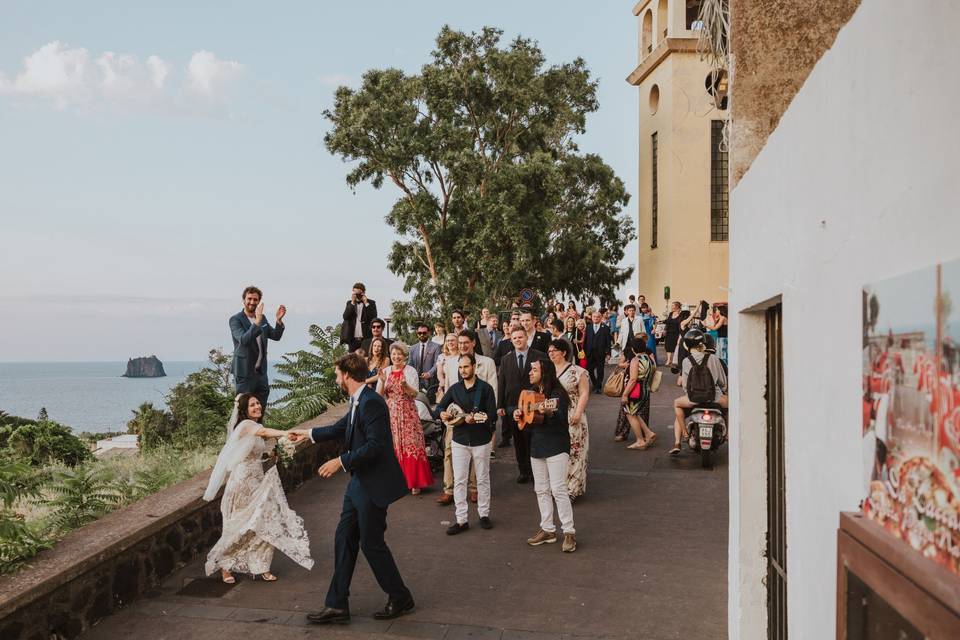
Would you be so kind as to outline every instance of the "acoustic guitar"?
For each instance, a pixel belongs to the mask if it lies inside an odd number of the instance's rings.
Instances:
[[[546,399],[543,394],[530,390],[524,390],[520,392],[518,408],[521,414],[517,422],[518,428],[522,430],[532,424],[539,424],[543,422],[544,415],[544,411],[555,411],[558,406],[558,399]]]

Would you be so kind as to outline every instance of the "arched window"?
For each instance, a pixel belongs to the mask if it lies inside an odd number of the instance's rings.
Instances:
[[[645,56],[652,51],[652,45],[653,41],[652,36],[653,23],[652,14],[652,10],[647,10],[644,15],[642,25],[642,37],[641,41],[642,53]]]
[[[668,0],[660,0],[657,12],[657,41],[659,42],[667,38],[668,31],[669,17]]]

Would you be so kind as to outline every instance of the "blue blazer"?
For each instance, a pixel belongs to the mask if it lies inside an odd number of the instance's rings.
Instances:
[[[339,457],[344,468],[353,476],[351,483],[359,481],[374,504],[381,508],[385,508],[408,493],[408,487],[394,450],[387,405],[384,399],[374,391],[365,387],[361,393],[352,424],[349,412],[333,425],[311,429],[311,439],[316,442],[343,438],[347,451]]]
[[[234,348],[232,364],[232,373],[238,385],[253,377],[258,375],[255,370],[258,355],[257,336],[263,335],[263,356],[261,364],[261,376],[266,379],[268,370],[267,361],[268,339],[280,340],[284,332],[285,326],[281,323],[276,327],[271,327],[265,317],[260,325],[254,325],[247,317],[242,310],[230,318],[229,322]]]
[[[437,360],[441,352],[441,347],[431,340],[427,340],[424,361],[422,365],[422,373],[429,373],[431,378],[435,377],[437,372]],[[421,343],[418,341],[409,347],[410,357],[408,364],[414,368],[419,370],[420,362]]]

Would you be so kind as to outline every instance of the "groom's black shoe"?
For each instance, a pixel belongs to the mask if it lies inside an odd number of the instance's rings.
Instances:
[[[406,601],[396,602],[391,599],[387,603],[384,609],[375,613],[373,617],[378,620],[388,620],[396,618],[413,611],[415,607],[414,601],[411,595]]]
[[[341,609],[325,607],[319,611],[308,613],[306,617],[309,622],[316,624],[348,624],[351,620],[349,609]]]

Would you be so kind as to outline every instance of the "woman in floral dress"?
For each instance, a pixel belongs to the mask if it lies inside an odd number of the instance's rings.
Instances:
[[[379,391],[385,398],[388,406],[394,449],[412,495],[418,495],[421,488],[432,485],[433,479],[428,460],[426,456],[423,429],[414,400],[418,392],[419,379],[415,369],[407,364],[408,348],[403,342],[395,342],[390,345],[390,358],[393,366],[382,369],[379,387]]]
[[[547,352],[558,373],[558,379],[570,398],[570,407],[568,415],[570,439],[570,449],[568,469],[568,489],[570,498],[575,499],[585,493],[587,476],[587,465],[589,446],[589,433],[585,409],[589,399],[589,377],[586,370],[569,362],[570,352],[570,343],[562,339],[552,340]]]

